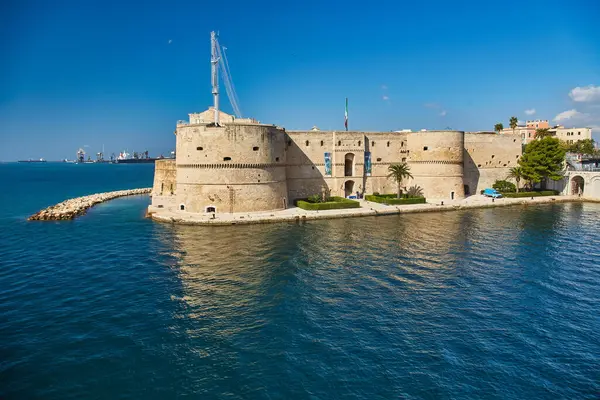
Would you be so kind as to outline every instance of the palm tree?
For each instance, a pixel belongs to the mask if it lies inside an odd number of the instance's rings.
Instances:
[[[416,185],[412,185],[414,186],[409,187],[407,191],[408,196],[411,197],[422,197],[423,195],[423,190],[420,186]]]
[[[402,191],[402,181],[407,178],[413,178],[410,172],[410,167],[405,163],[398,164],[393,164],[388,167],[388,171],[389,173],[387,177],[392,179],[397,182],[398,188],[397,197],[400,198]]]
[[[509,126],[510,124],[511,129],[513,129],[513,135],[515,130],[515,129],[518,125],[518,120],[515,116],[511,117],[509,121]]]
[[[502,123],[498,123],[494,125],[494,130],[498,133],[504,129],[503,125]]]
[[[523,170],[521,167],[517,166],[518,167],[514,167],[510,168],[509,173],[507,179],[511,178],[515,180],[516,184],[516,192],[519,193],[519,183],[521,179],[522,177],[523,179]]]

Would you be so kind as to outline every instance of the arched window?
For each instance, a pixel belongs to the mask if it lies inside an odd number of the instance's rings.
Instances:
[[[341,141],[338,141],[338,146],[341,146]]]
[[[309,142],[310,141],[306,140],[305,145],[308,146],[309,146]]]
[[[374,147],[375,146],[375,142],[373,141],[372,140],[371,147]]]
[[[358,142],[358,146],[360,147],[362,143],[363,142],[359,140]]]
[[[324,145],[324,141],[321,140],[320,142],[320,146],[323,146]]]
[[[390,147],[390,141],[387,142],[387,147]]]

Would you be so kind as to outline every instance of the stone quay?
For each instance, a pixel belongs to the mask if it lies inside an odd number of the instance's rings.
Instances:
[[[142,188],[136,189],[115,191],[89,195],[67,200],[53,206],[44,209],[36,213],[28,218],[29,221],[40,220],[44,221],[61,220],[71,220],[78,216],[85,214],[87,210],[97,204],[120,197],[135,195],[149,194],[153,188]]]

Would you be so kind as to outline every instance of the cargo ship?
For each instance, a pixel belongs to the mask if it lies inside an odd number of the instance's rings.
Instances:
[[[149,158],[148,151],[141,153],[134,152],[132,157],[124,150],[114,161],[119,164],[130,164],[149,163],[153,163],[157,160],[165,159],[166,158],[162,155],[156,158],[150,157]],[[171,153],[174,154],[174,152]]]

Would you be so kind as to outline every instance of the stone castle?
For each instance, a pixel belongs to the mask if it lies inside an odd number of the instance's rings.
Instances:
[[[211,107],[205,112],[189,114],[189,122],[178,122],[176,130],[176,158],[156,161],[150,213],[163,209],[173,212],[196,213],[230,213],[280,210],[293,206],[294,201],[328,190],[335,196],[346,196],[354,194],[393,193],[397,191],[397,184],[387,177],[390,164],[406,162],[414,178],[403,182],[403,186],[420,185],[428,199],[460,199],[491,186],[497,180],[506,178],[510,168],[516,166],[522,152],[520,135],[488,133],[467,133],[460,131],[376,132],[340,131],[287,131],[283,128],[260,123],[252,119],[237,119],[219,110],[219,124],[215,124],[215,110]]]

